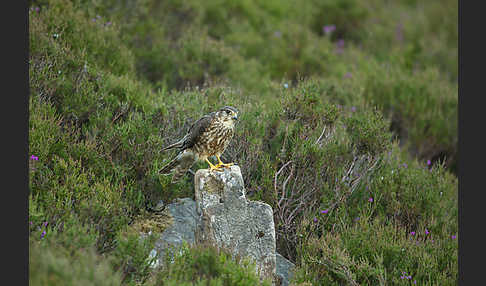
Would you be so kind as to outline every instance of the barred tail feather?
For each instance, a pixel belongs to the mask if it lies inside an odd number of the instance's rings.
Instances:
[[[164,174],[169,174],[174,169],[173,176],[171,182],[174,183],[178,181],[192,166],[196,160],[194,153],[186,150],[181,152],[162,168],[159,173]]]
[[[175,143],[174,143],[161,149],[161,151],[165,151],[173,148],[181,148],[183,144],[184,143],[180,141]]]
[[[161,149],[161,151],[164,151],[175,148],[182,148],[184,144],[184,143],[186,140],[187,134],[185,137],[180,140],[176,142]]]
[[[178,155],[174,157],[171,161],[164,166],[162,168],[159,172],[161,174],[168,174],[178,165],[180,158],[179,159],[180,155],[179,153]]]

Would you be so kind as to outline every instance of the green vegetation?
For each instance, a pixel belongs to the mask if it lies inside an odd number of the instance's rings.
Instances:
[[[208,246],[196,246],[192,248],[187,247],[187,245],[183,245],[181,252],[172,259],[167,255],[166,262],[167,267],[163,267],[153,279],[156,285],[246,285],[244,286],[259,285],[270,286],[272,282],[264,280],[260,282],[254,271],[255,265],[245,258],[237,257],[233,260],[231,255],[223,250]]]
[[[133,227],[157,201],[193,196],[192,174],[187,174],[179,184],[171,185],[169,176],[161,176],[156,172],[174,154],[159,152],[160,148],[182,136],[194,119],[223,105],[233,105],[241,111],[235,138],[221,159],[240,164],[249,198],[264,201],[274,208],[278,252],[297,264],[293,282],[332,285],[406,285],[410,284],[455,285],[458,279],[457,260],[458,205],[457,200],[457,26],[458,12],[457,1],[386,1],[382,0],[302,1],[207,0],[173,1],[139,0],[131,1],[42,0],[29,2],[29,84],[29,163],[30,281],[32,285],[188,285],[193,281],[203,285],[254,285],[257,279],[247,263],[232,261],[227,254],[207,247],[189,248],[163,269],[150,269],[149,253],[153,247],[153,236],[141,241]],[[207,166],[202,162],[193,169]]]

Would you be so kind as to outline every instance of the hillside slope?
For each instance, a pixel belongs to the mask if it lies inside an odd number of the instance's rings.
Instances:
[[[47,0],[31,2],[29,13],[29,84],[29,165],[30,281],[32,285],[85,285],[90,282],[102,285],[185,285],[196,279],[229,285],[250,285],[256,278],[248,268],[231,261],[226,253],[202,247],[187,250],[170,267],[154,271],[148,266],[152,240],[139,241],[135,226],[158,201],[193,196],[193,177],[189,172],[179,184],[170,185],[170,177],[157,175],[159,169],[174,154],[158,150],[182,136],[195,119],[226,104],[241,110],[235,138],[221,159],[238,163],[242,170],[249,199],[263,201],[273,206],[278,252],[296,264],[295,283],[381,285],[410,284],[455,285],[458,277],[457,254],[458,209],[456,168],[457,156],[457,1],[437,2],[365,0],[319,1],[197,1],[87,1]],[[192,169],[207,168],[205,163],[197,163]]]

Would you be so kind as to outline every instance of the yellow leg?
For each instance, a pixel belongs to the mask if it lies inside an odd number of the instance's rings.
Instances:
[[[216,155],[216,156],[218,160],[218,164],[214,167],[218,167],[218,168],[222,166],[223,167],[229,167],[235,164],[233,163],[223,163],[218,155]]]
[[[207,157],[206,159],[205,159],[208,164],[209,164],[210,168],[210,170],[222,171],[222,169],[218,166],[213,165],[208,159]]]

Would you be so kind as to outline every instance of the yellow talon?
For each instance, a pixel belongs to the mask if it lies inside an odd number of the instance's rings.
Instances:
[[[235,164],[233,163],[223,163],[220,158],[220,157],[216,155],[216,156],[218,160],[218,164],[214,167],[218,167],[218,168],[222,166],[223,167],[228,167],[228,168],[233,165]]]
[[[206,157],[206,162],[209,164],[210,168],[210,170],[222,171],[222,170],[219,165],[219,164],[215,166],[216,165],[213,165]]]

